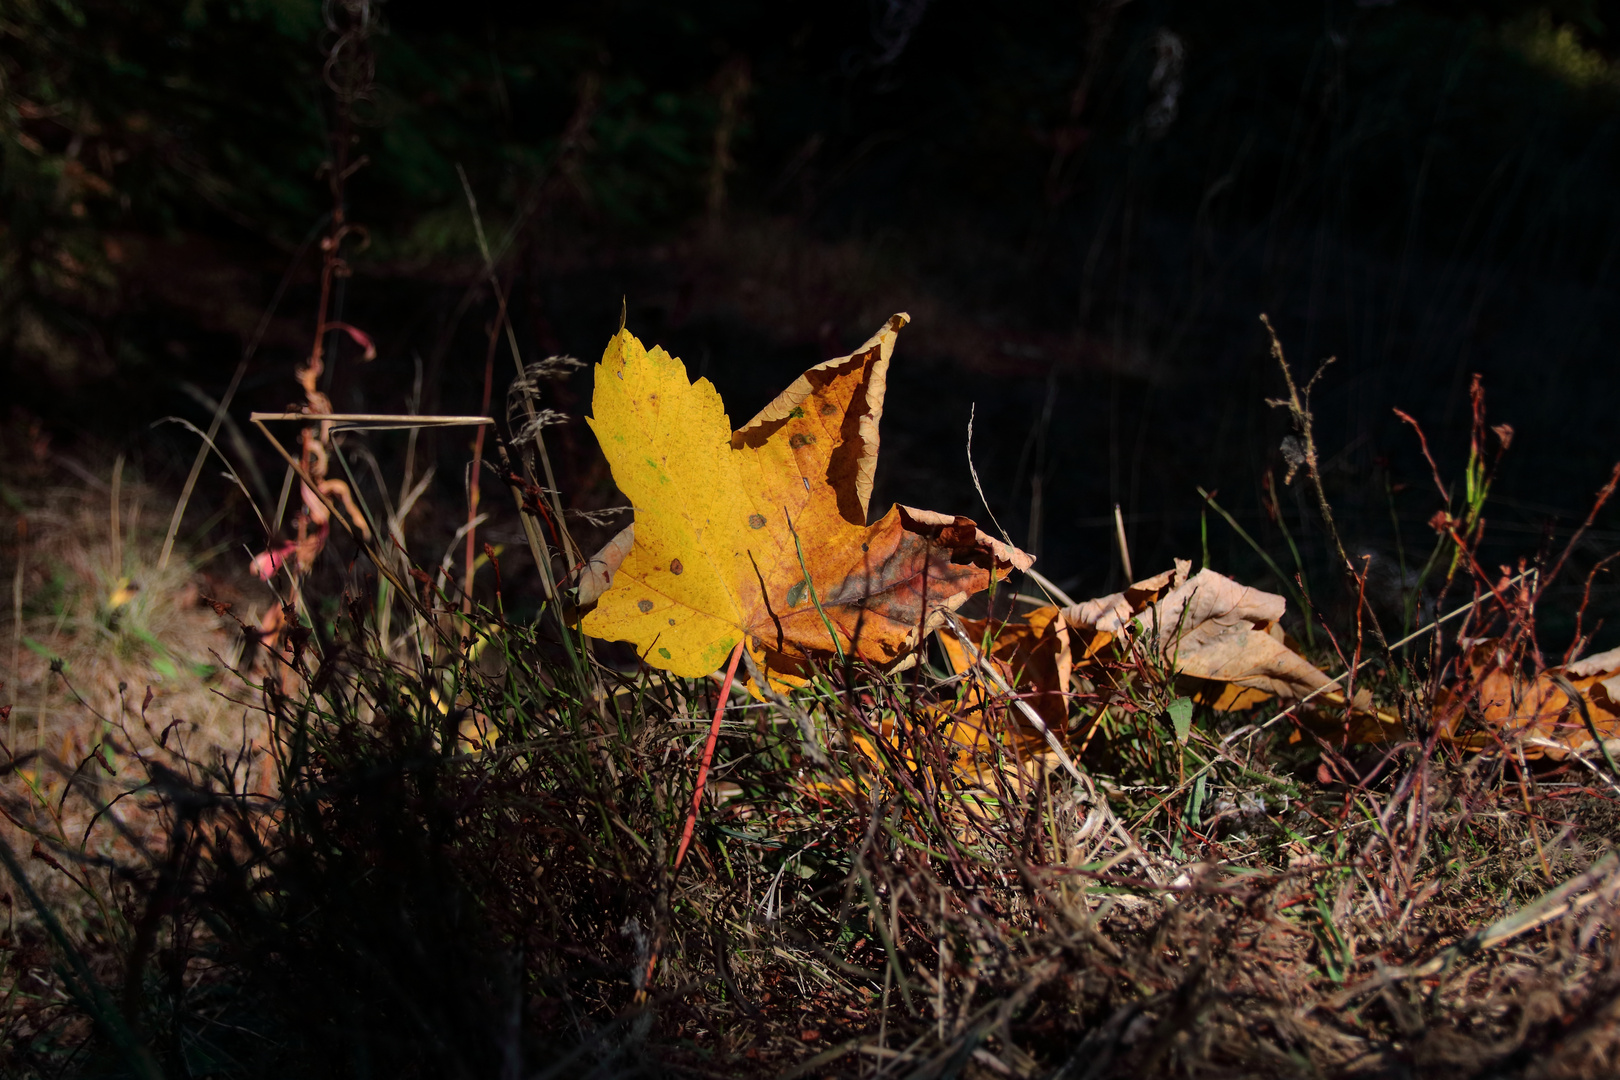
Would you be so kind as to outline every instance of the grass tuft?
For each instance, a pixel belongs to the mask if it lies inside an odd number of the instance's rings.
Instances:
[[[360,507],[395,543],[344,551],[345,573],[282,609],[273,647],[254,648],[260,613],[198,598],[198,559],[157,570],[162,527],[126,469],[105,490],[52,488],[13,511],[16,667],[0,781],[9,890],[0,949],[0,1059],[8,1076],[750,1076],[1592,1075],[1619,1050],[1615,777],[1605,757],[1545,755],[1490,720],[1485,681],[1539,671],[1538,602],[1566,559],[1550,550],[1501,575],[1478,564],[1489,469],[1481,404],[1463,503],[1437,514],[1445,589],[1427,600],[1456,617],[1384,649],[1363,624],[1304,610],[1322,633],[1312,659],[1356,674],[1346,693],[1275,713],[1216,713],[1194,703],[1166,655],[1109,644],[1069,689],[1068,723],[1033,741],[1017,691],[988,665],[881,673],[847,657],[790,694],[688,680],[629,661],[582,637],[551,605],[520,619],[501,591],[514,569],[487,546],[487,590],[468,598],[443,560],[419,566],[407,553],[404,509]],[[1364,695],[1394,719],[1371,744],[1352,741],[1348,701]],[[1303,422],[1305,476],[1325,502]],[[1364,605],[1366,580],[1348,563],[1348,591]]]

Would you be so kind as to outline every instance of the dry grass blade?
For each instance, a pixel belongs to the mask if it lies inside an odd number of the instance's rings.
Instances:
[[[1069,595],[1048,578],[1032,567],[1023,572],[1046,593],[1050,599],[1066,607],[1075,605],[1076,601]]]
[[[534,405],[534,388],[525,382],[527,374],[508,308],[508,298],[498,279],[496,257],[487,240],[475,194],[465,172],[458,163],[457,171],[469,209],[486,279],[497,301],[497,315],[491,331],[491,343],[496,330],[503,330],[514,364],[527,420],[524,432],[532,434],[532,446],[540,461],[567,568],[579,567],[584,560],[568,529],[559,491],[537,410]],[[588,83],[582,90],[574,121],[587,121],[594,109],[594,83]],[[520,463],[529,482],[535,482],[529,456],[522,455]],[[577,150],[577,143],[565,139],[562,157],[565,163]],[[534,543],[539,536],[537,527],[528,526],[532,545],[543,550],[544,539]],[[552,576],[549,565],[543,573],[549,580]],[[536,201],[543,194],[537,190]]]
[[[220,426],[227,418],[227,412],[284,296],[298,266],[328,220],[324,215],[311,227],[285,270],[269,303],[260,318],[227,387],[214,409],[206,440],[210,442],[217,437]],[[158,565],[160,571],[166,569],[182,519],[205,461],[208,447],[204,445],[198,452],[188,473],[169,523]]]
[[[1620,885],[1620,853],[1612,849],[1585,871],[1493,923],[1476,930],[1423,963],[1406,967],[1386,968],[1367,981],[1348,988],[1327,1001],[1334,1008],[1342,1008],[1357,998],[1402,980],[1427,978],[1448,971],[1455,964],[1600,901],[1614,902]]]
[[[254,424],[283,421],[306,423],[312,421],[332,424],[332,430],[407,430],[427,428],[465,426],[489,426],[495,423],[494,418],[483,416],[448,416],[413,414],[373,414],[351,413],[287,412],[278,413],[252,412],[249,419]]]

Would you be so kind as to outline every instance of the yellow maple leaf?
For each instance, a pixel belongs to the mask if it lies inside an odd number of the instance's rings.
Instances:
[[[139,590],[140,586],[132,583],[131,579],[127,576],[123,576],[116,581],[108,597],[106,606],[109,612],[114,612],[134,599]]]
[[[807,371],[749,423],[733,433],[719,394],[705,378],[689,383],[683,363],[657,346],[650,350],[626,330],[613,337],[597,370],[591,424],[619,486],[635,508],[635,523],[597,555],[581,585],[580,602],[598,601],[582,625],[591,636],[630,641],[648,662],[682,676],[697,677],[718,669],[739,640],[777,677],[802,677],[809,661],[844,653],[887,667],[898,663],[951,610],[999,576],[1031,565],[1030,556],[990,539],[968,519],[897,506],[872,525],[866,525],[887,369],[897,332],[909,319],[896,314],[862,349]]]

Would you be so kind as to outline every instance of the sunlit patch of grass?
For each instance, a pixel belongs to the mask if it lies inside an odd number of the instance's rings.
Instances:
[[[223,671],[241,657],[241,639],[233,625],[202,603],[198,563],[177,558],[161,569],[158,563],[164,521],[146,488],[121,476],[117,493],[86,486],[45,488],[20,510],[8,509],[5,531],[14,541],[4,552],[0,571],[12,586],[12,601],[0,615],[0,638],[15,657],[3,696],[13,705],[8,743],[14,750],[54,748],[91,719],[87,711],[75,707],[53,667],[59,666],[92,708],[117,713],[129,699],[138,705],[149,688],[165,713],[181,716],[217,741],[236,743],[241,737],[240,713],[217,696]]]
[[[86,832],[99,808],[67,798],[69,782],[59,765],[95,789],[132,782],[140,773],[139,760],[163,737],[205,756],[266,743],[265,724],[230,701],[243,687],[227,670],[241,659],[242,639],[233,624],[201,601],[200,561],[180,558],[158,568],[165,509],[122,462],[66,483],[51,474],[48,455],[34,464],[42,473],[9,487],[14,496],[1,511],[0,579],[11,587],[0,616],[0,705],[7,706],[0,736],[12,766],[0,778],[0,794],[9,822],[0,825],[0,836],[22,841],[30,831],[68,849],[91,851],[99,858],[130,858],[135,840],[156,827],[143,802],[127,799],[118,812],[132,833]],[[71,926],[111,932],[109,901],[34,862],[35,880]]]

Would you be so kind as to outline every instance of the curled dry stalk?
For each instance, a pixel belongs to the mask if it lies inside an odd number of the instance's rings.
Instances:
[[[344,253],[344,243],[353,241],[362,251],[369,241],[365,228],[349,221],[346,191],[348,180],[368,162],[366,156],[352,157],[356,106],[370,100],[376,68],[370,38],[380,30],[379,4],[370,0],[343,0],[325,5],[325,17],[332,40],[323,70],[335,114],[330,158],[322,165],[331,203],[327,229],[320,242],[322,261],[316,319],[310,353],[295,375],[304,396],[303,412],[326,417],[334,411],[325,387],[330,385],[335,354],[330,347],[344,334],[361,347],[363,361],[375,358],[375,348],[367,334],[343,321],[342,288],[352,272]],[[289,584],[285,602],[268,610],[259,627],[260,640],[273,652],[282,646],[286,623],[303,604],[302,581],[311,572],[329,537],[333,500],[341,504],[349,526],[363,542],[372,540],[372,531],[347,482],[327,475],[335,446],[331,419],[303,426],[299,438],[300,505],[292,520],[292,538],[275,542],[253,562],[253,572],[268,582],[285,567]]]
[[[1323,484],[1319,466],[1320,459],[1314,431],[1314,419],[1310,405],[1311,392],[1335,359],[1331,357],[1323,361],[1303,387],[1297,383],[1280,341],[1268,317],[1264,313],[1259,317],[1268,334],[1271,354],[1281,370],[1288,393],[1286,399],[1267,399],[1267,405],[1276,408],[1287,408],[1295,433],[1283,442],[1283,453],[1287,466],[1284,485],[1289,486],[1302,468],[1316,497],[1317,506],[1349,584],[1359,595],[1364,593],[1356,568],[1343,543]],[[1384,654],[1389,656],[1389,647],[1376,614],[1369,609],[1366,613],[1368,625]],[[1365,605],[1363,594],[1357,604]]]

